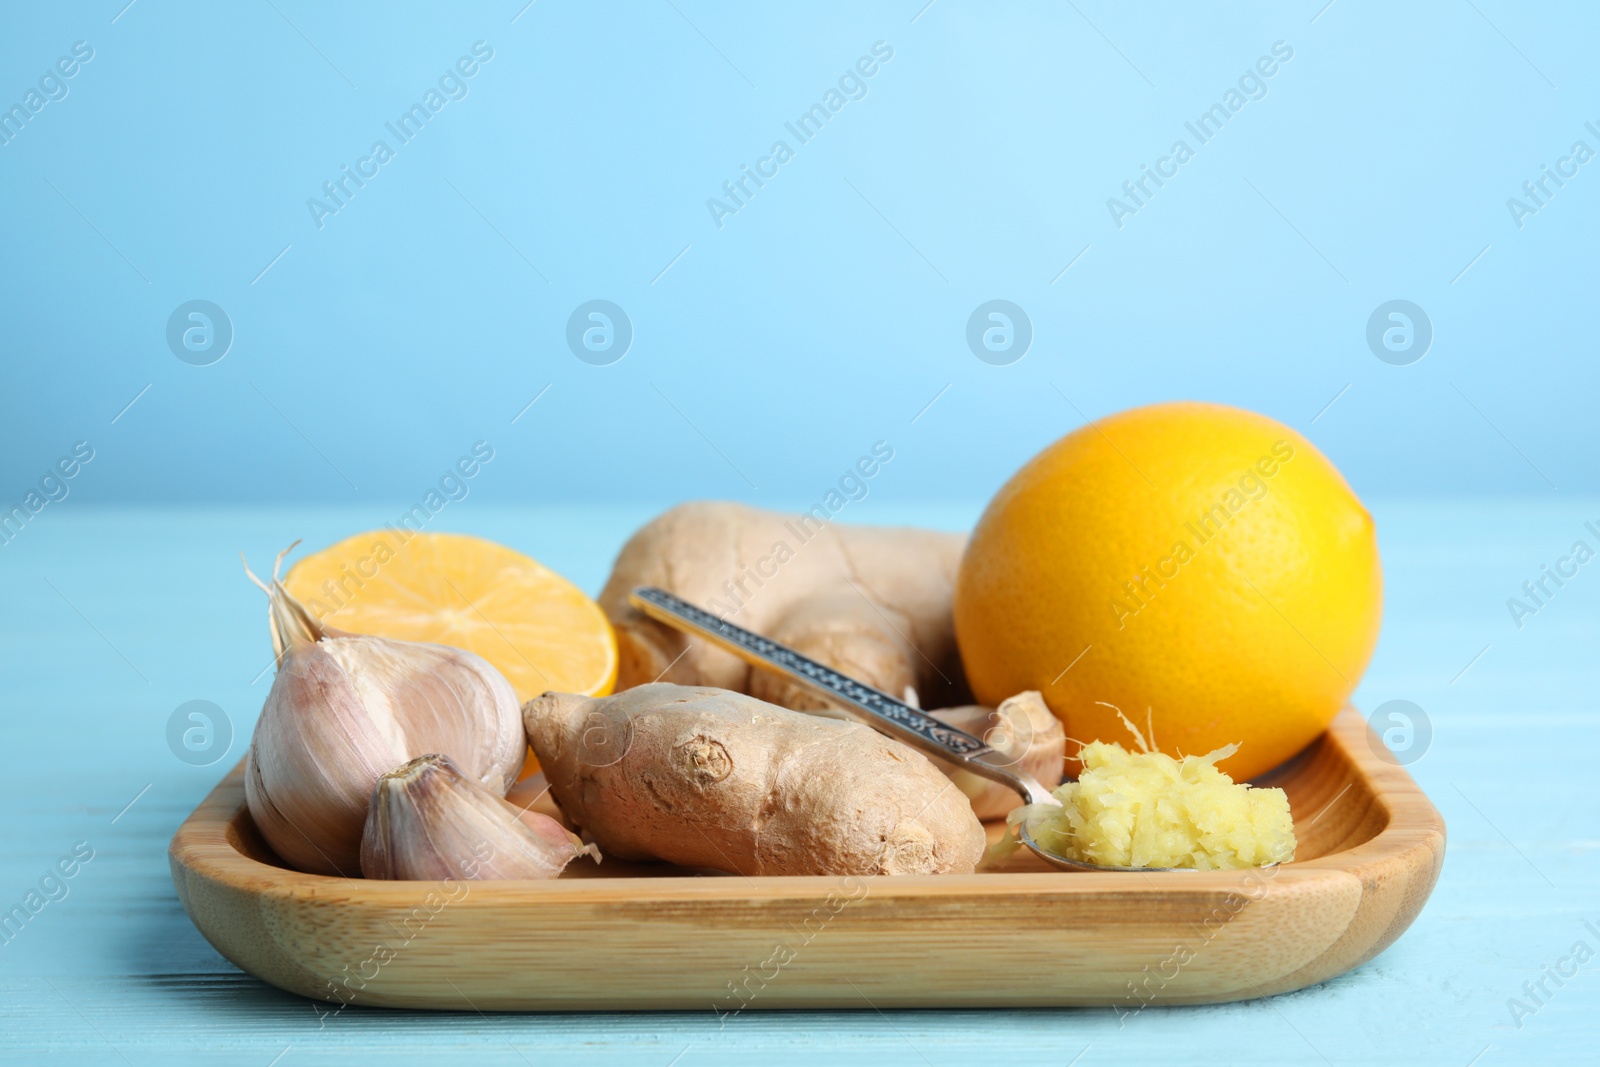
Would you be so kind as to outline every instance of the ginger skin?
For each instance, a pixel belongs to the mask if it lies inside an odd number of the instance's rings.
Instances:
[[[970,701],[955,640],[951,608],[954,579],[966,539],[964,535],[897,527],[848,526],[726,502],[691,502],[666,510],[635,533],[622,549],[598,601],[616,629],[620,659],[617,691],[656,681],[718,687],[749,694],[784,707],[805,710],[827,706],[821,698],[794,683],[751,666],[731,654],[651,620],[628,604],[628,595],[637,585],[656,585],[745,628],[771,638],[885,692],[899,696],[911,685],[931,707]]]
[[[592,836],[605,854],[624,859],[660,859],[690,868],[709,868],[747,875],[806,875],[971,873],[984,852],[986,835],[964,794],[918,753],[859,724],[792,711],[724,689],[649,683],[603,699],[547,692],[523,708],[528,736],[563,813]]]

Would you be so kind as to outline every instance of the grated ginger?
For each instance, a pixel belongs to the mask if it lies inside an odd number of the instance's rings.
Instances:
[[[1256,867],[1292,860],[1296,843],[1286,794],[1280,789],[1237,784],[1214,765],[1238,750],[1233,744],[1201,756],[1174,758],[1157,751],[1130,752],[1118,744],[1095,741],[1081,748],[1082,775],[1053,791],[1060,804],[1034,804],[1015,809],[1007,819],[1013,827],[1025,821],[1034,840],[1045,849],[1076,860],[1104,866],[1227,869]]]

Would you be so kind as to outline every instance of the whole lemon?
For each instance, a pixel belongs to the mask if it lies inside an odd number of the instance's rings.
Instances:
[[[1023,690],[1039,690],[1073,740],[1133,742],[1118,709],[1168,753],[1201,754],[1236,741],[1241,749],[1220,765],[1237,779],[1256,776],[1294,755],[1322,732],[1348,698],[1372,654],[1381,621],[1381,574],[1373,522],[1337,469],[1298,433],[1265,416],[1221,405],[1181,401],[1129,410],[1073,431],[1031,460],[996,494],[978,523],[959,569],[954,598],[954,623],[964,666],[977,699],[991,706]]]

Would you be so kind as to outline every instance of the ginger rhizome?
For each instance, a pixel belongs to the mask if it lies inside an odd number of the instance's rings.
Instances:
[[[860,724],[793,711],[727,690],[659,683],[640,686],[603,699],[548,692],[523,706],[524,724],[554,796],[567,817],[591,837],[606,855],[624,859],[660,859],[691,868],[709,868],[747,875],[971,873],[985,850],[985,834],[966,797],[921,754]]]
[[[964,703],[969,699],[955,642],[951,610],[952,585],[965,541],[964,535],[907,528],[841,525],[809,515],[789,515],[728,502],[691,502],[671,508],[645,525],[623,546],[599,601],[616,629],[620,659],[617,690],[655,681],[726,688],[799,710],[826,706],[820,697],[794,683],[751,666],[734,655],[650,619],[627,603],[636,585],[655,585],[896,697],[912,686],[928,707]]]

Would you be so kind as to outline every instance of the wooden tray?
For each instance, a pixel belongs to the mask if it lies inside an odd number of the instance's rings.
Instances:
[[[1024,851],[1004,871],[971,875],[861,878],[697,876],[663,865],[575,862],[570,875],[549,882],[376,882],[303,874],[285,869],[264,844],[245,809],[241,766],[228,775],[176,833],[168,853],[178,895],[196,926],[227,959],[274,986],[332,1003],[465,1010],[699,1009],[728,1013],[769,1008],[1110,1006],[1131,1013],[1146,1005],[1224,1002],[1284,992],[1321,982],[1366,961],[1394,941],[1416,917],[1437,880],[1446,844],[1443,820],[1404,770],[1374,754],[1383,750],[1354,709],[1347,709],[1312,747],[1259,783],[1288,790],[1302,859],[1267,871],[1108,874],[1052,872]]]

